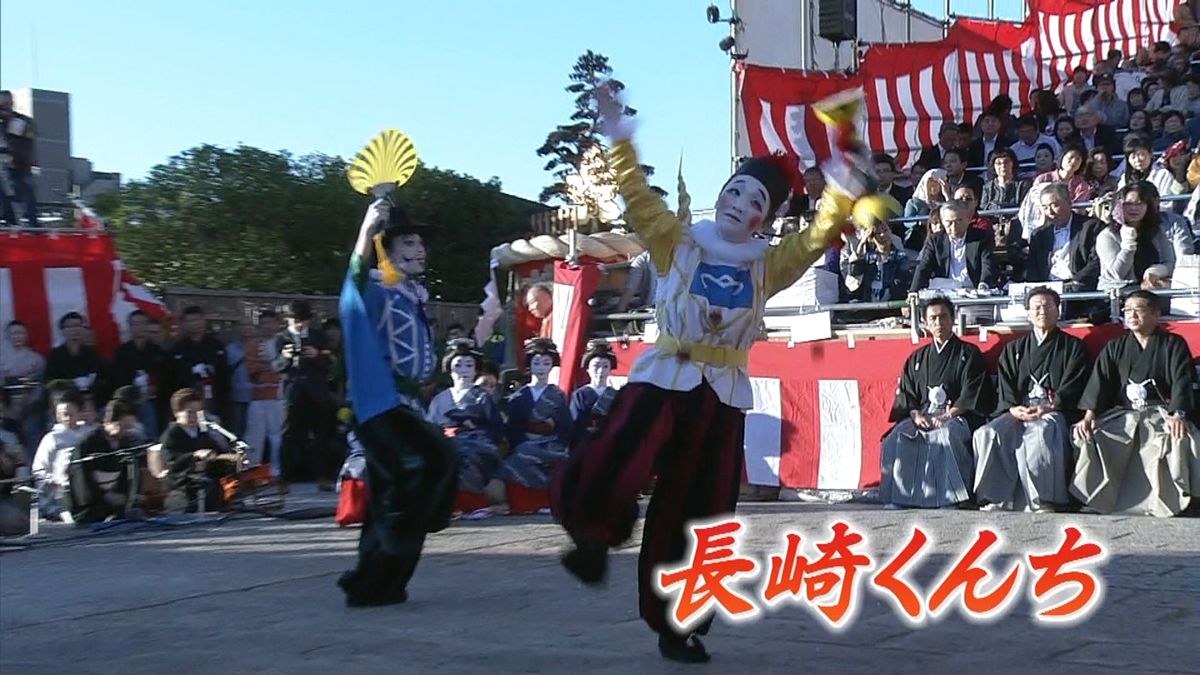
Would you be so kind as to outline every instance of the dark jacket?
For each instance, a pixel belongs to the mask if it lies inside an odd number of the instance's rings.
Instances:
[[[928,237],[921,251],[909,292],[916,292],[926,288],[933,277],[949,277],[951,254],[950,236],[943,231]],[[995,238],[989,233],[973,228],[968,228],[965,237],[965,260],[967,272],[973,286],[984,283],[994,287],[996,279],[996,272],[992,258]]]
[[[225,407],[229,403],[231,374],[224,345],[214,335],[206,333],[198,342],[185,338],[179,340],[172,348],[169,354],[170,388],[164,394],[167,398],[175,391],[182,388],[192,388],[201,392],[206,401],[206,408],[215,407],[218,414],[224,414]]]
[[[210,432],[200,431],[194,438],[180,424],[172,422],[160,436],[163,454],[168,467],[168,482],[173,489],[184,489],[188,482],[188,476],[193,470],[195,464],[194,453],[200,450],[211,450],[218,453],[225,449]]]
[[[982,137],[974,139],[967,148],[967,160],[969,168],[984,167],[982,175],[986,175],[990,168],[987,163],[987,158],[985,155],[985,146]],[[1010,147],[1013,139],[998,135],[995,141],[993,151]]]
[[[273,368],[282,375],[284,397],[289,401],[296,401],[305,398],[316,401],[323,401],[329,398],[330,370],[333,359],[332,354],[319,327],[311,326],[303,337],[299,338],[287,329],[275,337],[273,353],[277,355],[272,364]],[[319,352],[316,357],[305,357],[301,355],[302,348],[312,346]],[[288,345],[295,345],[295,352],[290,358],[283,355],[283,348]]]
[[[918,158],[917,163],[923,166],[940,168],[942,165],[942,147],[935,143],[934,145],[923,149]]]
[[[1005,185],[1001,185],[993,178],[983,185],[983,192],[980,200],[979,211],[1010,208],[1018,208],[1030,189],[1030,180],[1016,180]]]
[[[895,199],[903,207],[913,195],[914,189],[910,187],[904,187],[893,183],[886,192],[888,194]]]
[[[111,392],[111,386],[106,382],[107,367],[102,358],[90,347],[82,345],[78,353],[72,354],[65,343],[53,349],[48,356],[43,377],[46,383],[58,380],[78,381],[77,386],[82,393],[92,395],[97,409],[102,408]]]
[[[35,148],[36,128],[32,119],[24,115],[14,112],[8,119],[0,121],[7,151],[12,156],[12,169],[21,172],[28,172],[36,162]]]
[[[972,187],[974,192],[977,196],[981,196],[983,192],[983,180],[972,172],[966,171],[962,177],[957,183],[953,183],[948,177],[946,181],[947,185],[947,191],[952,195],[959,188],[965,186]]]
[[[1070,267],[1072,274],[1071,280],[1082,285],[1082,290],[1096,290],[1100,270],[1100,264],[1095,252],[1096,237],[1104,226],[1100,221],[1072,213],[1070,224],[1071,236],[1068,246]],[[1025,269],[1025,282],[1049,281],[1051,264],[1050,259],[1054,245],[1054,226],[1049,224],[1033,232],[1031,238],[1028,258]]]
[[[1110,156],[1123,154],[1123,147],[1121,139],[1112,128],[1106,125],[1098,125],[1095,131],[1095,147],[1100,147],[1107,151]],[[1094,148],[1087,148],[1086,144],[1081,133],[1076,132],[1075,136],[1075,140],[1086,147],[1089,152]]]
[[[145,373],[149,380],[149,385],[154,387],[156,396],[164,395],[169,398],[170,392],[157,391],[164,383],[166,360],[166,355],[158,345],[148,340],[139,349],[132,340],[121,344],[115,352],[111,366],[109,380],[114,390],[124,386],[135,385],[139,373]],[[149,392],[142,391],[142,395],[149,398]]]

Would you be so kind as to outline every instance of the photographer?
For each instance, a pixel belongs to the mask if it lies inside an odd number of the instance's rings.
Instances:
[[[332,451],[332,436],[334,425],[334,411],[329,389],[329,376],[332,356],[322,331],[312,325],[312,311],[308,301],[296,300],[291,305],[288,319],[289,327],[275,339],[273,368],[283,376],[283,389],[285,404],[282,445],[283,475],[284,480],[295,480],[301,463],[307,463],[321,491],[332,491],[332,480],[340,466]]]
[[[38,227],[37,214],[37,201],[33,183],[32,168],[35,161],[34,144],[36,134],[33,121],[28,117],[13,111],[13,96],[9,90],[0,91],[0,175],[0,209],[0,217],[11,227],[20,227],[14,206],[15,202],[21,202],[24,206],[24,212],[28,227]]]
[[[869,235],[861,240],[855,235],[849,237],[847,243],[841,250],[841,268],[844,272],[844,283],[847,299],[852,302],[876,302],[905,299],[910,280],[908,255],[899,237],[885,223],[876,223]],[[886,309],[881,316],[887,314]]]

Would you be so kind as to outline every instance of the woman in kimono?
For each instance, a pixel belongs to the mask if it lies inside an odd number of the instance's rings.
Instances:
[[[606,340],[591,341],[581,361],[581,365],[589,375],[589,384],[582,386],[574,391],[570,400],[570,413],[574,423],[573,442],[577,442],[595,433],[607,415],[617,391],[609,385],[609,378],[612,370],[616,367],[617,359]]]
[[[471,339],[459,339],[450,343],[442,363],[443,370],[450,375],[452,386],[438,393],[431,401],[427,415],[428,421],[442,428],[446,436],[452,439],[459,452],[459,467],[458,490],[482,494],[500,464],[497,444],[503,437],[503,428],[498,408],[492,396],[482,387],[475,384],[476,376],[482,369],[483,355],[475,350]]]
[[[548,382],[551,370],[560,365],[560,356],[553,342],[545,338],[534,338],[527,343],[525,353],[525,365],[532,382],[523,386],[509,398],[507,436],[512,452],[505,458],[498,474],[500,480],[517,484],[532,490],[547,490],[557,468],[567,455],[567,445],[574,427],[566,394],[558,387]]]

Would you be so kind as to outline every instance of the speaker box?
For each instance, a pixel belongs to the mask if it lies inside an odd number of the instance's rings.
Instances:
[[[857,37],[857,0],[819,0],[819,37],[835,42],[851,41]]]

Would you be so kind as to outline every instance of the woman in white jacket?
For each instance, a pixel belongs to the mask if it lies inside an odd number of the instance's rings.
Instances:
[[[1194,241],[1189,230],[1183,224],[1181,219],[1162,214],[1159,210],[1159,194],[1152,184],[1143,181],[1126,186],[1117,192],[1117,203],[1113,212],[1113,223],[1098,234],[1096,242],[1096,253],[1100,263],[1099,290],[1108,290],[1136,286],[1148,289],[1161,288],[1173,274],[1176,262],[1183,255],[1191,252]]]
[[[1167,166],[1164,159],[1154,160],[1150,140],[1140,135],[1131,135],[1124,142],[1125,157],[1125,169],[1118,183],[1118,191],[1138,181],[1145,181],[1153,184],[1159,195],[1180,195],[1189,192],[1186,182],[1180,182]]]

